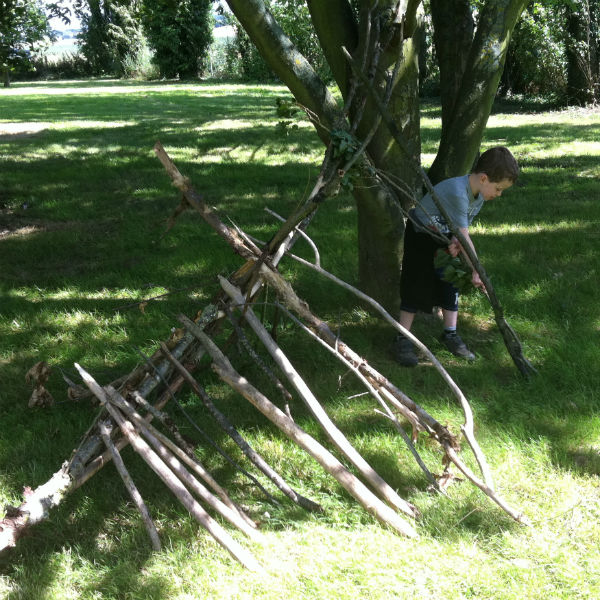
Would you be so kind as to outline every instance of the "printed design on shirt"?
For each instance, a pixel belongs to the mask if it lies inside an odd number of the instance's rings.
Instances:
[[[450,229],[447,224],[445,220],[441,216],[437,215],[431,215],[430,218],[431,227],[444,234],[450,233]]]
[[[475,200],[475,201],[470,203],[468,209],[468,222],[471,223],[476,215],[478,214],[480,207],[480,203]]]

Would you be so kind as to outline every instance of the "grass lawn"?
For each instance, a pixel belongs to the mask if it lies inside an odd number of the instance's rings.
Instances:
[[[278,338],[340,428],[385,479],[420,510],[417,539],[403,539],[378,524],[304,453],[211,375],[202,374],[208,390],[253,446],[300,492],[325,506],[324,515],[307,514],[283,498],[275,506],[208,446],[172,406],[168,409],[216,477],[261,525],[265,542],[251,548],[267,572],[259,575],[245,571],[203,531],[129,448],[122,453],[159,529],[164,550],[153,554],[141,520],[112,465],[105,467],[0,559],[0,599],[43,599],[376,599],[399,598],[592,599],[600,597],[600,309],[597,299],[600,268],[600,113],[589,110],[550,110],[504,102],[489,119],[484,144],[510,146],[522,167],[521,180],[499,200],[485,205],[473,233],[480,257],[539,377],[524,382],[511,362],[483,297],[465,296],[460,329],[479,357],[472,365],[458,362],[436,342],[441,325],[433,319],[418,319],[414,330],[440,358],[472,403],[478,437],[504,499],[524,511],[532,526],[518,525],[466,481],[452,485],[446,497],[428,493],[426,480],[393,427],[374,412],[375,403],[360,394],[362,388],[343,368],[285,321]],[[23,486],[40,486],[69,456],[98,410],[87,401],[69,402],[59,368],[76,380],[73,363],[78,361],[104,384],[131,370],[140,360],[137,349],[150,354],[176,324],[177,313],[196,314],[217,290],[216,275],[233,272],[242,263],[194,213],[186,212],[166,236],[165,223],[180,199],[151,149],[159,139],[181,170],[213,205],[254,236],[266,240],[279,228],[264,206],[286,215],[303,199],[315,180],[323,149],[307,122],[285,136],[276,127],[275,98],[288,95],[281,86],[83,81],[14,85],[0,94],[0,505],[21,503]],[[442,423],[458,433],[463,416],[452,395],[429,364],[408,371],[395,365],[389,351],[394,332],[348,294],[287,259],[281,268],[318,315],[328,320],[344,339]],[[321,251],[323,266],[351,284],[356,282],[356,214],[351,197],[341,196],[322,205],[308,230]],[[55,368],[47,386],[57,400],[53,407],[28,409],[27,369],[44,359]],[[199,401],[185,388],[179,400],[196,421],[241,463],[244,457],[208,421]],[[439,105],[423,103],[423,162],[428,165],[436,151],[440,122]],[[432,472],[441,472],[439,449],[423,435],[416,445]],[[327,444],[299,400],[290,406],[296,422]],[[262,383],[254,365],[243,356],[235,359],[240,369]],[[310,257],[310,248],[300,242],[295,250]],[[138,302],[160,295],[140,310]]]

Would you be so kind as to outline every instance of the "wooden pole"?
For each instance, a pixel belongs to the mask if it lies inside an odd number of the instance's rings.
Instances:
[[[129,494],[141,515],[145,526],[151,540],[152,546],[155,551],[161,551],[161,545],[157,530],[146,505],[127,469],[121,457],[110,436],[111,429],[104,420],[98,424],[101,436],[107,448],[110,452],[112,456],[113,462]]]
[[[180,362],[172,356],[165,345],[161,343],[161,349],[165,355],[186,380],[218,423],[239,447],[252,463],[272,481],[287,497],[300,506],[311,511],[322,512],[322,506],[299,494],[289,486],[281,476],[250,446],[222,413],[216,407],[206,392]],[[183,315],[179,315],[179,320],[187,327],[194,326],[193,322]]]

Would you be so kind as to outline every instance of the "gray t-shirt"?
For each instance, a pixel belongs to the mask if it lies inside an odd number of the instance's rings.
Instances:
[[[474,197],[469,184],[469,174],[444,180],[436,185],[434,189],[439,200],[456,226],[460,228],[468,227],[474,218],[480,211],[484,201],[481,193]],[[419,205],[413,210],[412,215],[422,226],[429,228],[433,227],[442,233],[450,233],[449,227],[437,208],[430,194],[428,192],[422,199]]]

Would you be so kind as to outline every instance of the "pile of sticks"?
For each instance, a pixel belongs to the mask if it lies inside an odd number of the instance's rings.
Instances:
[[[322,270],[318,261],[305,264],[346,287],[371,304],[394,328],[405,333],[425,352],[457,398],[466,416],[461,432],[475,456],[482,475],[476,475],[460,456],[460,440],[335,335],[327,324],[314,314],[277,270],[277,262],[288,252],[298,231],[294,224],[278,237],[278,245],[262,249],[240,229],[227,226],[179,172],[158,142],[154,149],[184,199],[176,214],[189,207],[198,211],[212,228],[246,261],[228,280],[220,276],[221,293],[193,320],[180,314],[181,336],[160,345],[155,354],[128,375],[103,388],[82,366],[76,366],[88,391],[69,380],[71,398],[92,394],[100,401],[99,413],[72,456],[48,482],[27,494],[22,506],[10,509],[0,524],[0,551],[14,545],[27,528],[47,518],[50,510],[68,493],[78,488],[112,459],[141,514],[154,548],[161,548],[158,534],[148,511],[120,456],[120,449],[130,444],[196,519],[236,560],[253,571],[262,569],[256,558],[208,514],[201,502],[255,542],[261,538],[254,523],[201,464],[163,409],[183,385],[188,383],[223,430],[236,442],[245,455],[283,494],[306,510],[321,511],[320,505],[294,491],[243,438],[226,416],[219,411],[194,373],[203,355],[210,357],[211,367],[221,380],[249,402],[316,461],[334,479],[370,514],[400,535],[415,536],[416,508],[397,494],[352,445],[328,415],[312,390],[253,311],[257,296],[266,285],[276,293],[278,307],[353,372],[377,402],[380,413],[390,420],[413,454],[433,488],[442,491],[441,482],[452,478],[449,470],[451,464],[514,519],[525,523],[524,515],[509,506],[495,490],[490,470],[473,434],[473,417],[467,399],[430,351],[402,327],[373,300]],[[234,335],[250,349],[242,325],[252,330],[278,368],[324,430],[340,458],[295,423],[286,405],[283,410],[236,370],[214,339],[229,321]],[[424,464],[413,443],[421,432],[437,441],[443,453],[444,473],[436,479]],[[288,403],[291,394],[272,369],[255,356]],[[166,435],[150,423],[156,419],[170,434]],[[321,178],[313,194],[318,195],[327,178]],[[409,423],[412,437],[403,429]],[[152,394],[156,397],[152,405],[147,399]],[[355,476],[346,465],[353,465]]]
[[[474,434],[473,415],[467,399],[430,350],[387,313],[376,301],[322,269],[316,247],[314,263],[295,256],[289,251],[298,237],[302,235],[319,205],[338,191],[343,178],[355,165],[374,170],[366,151],[380,124],[387,126],[401,148],[406,146],[386,109],[402,63],[402,46],[398,46],[394,69],[388,75],[380,97],[373,80],[385,50],[397,36],[394,28],[384,27],[370,8],[365,22],[367,43],[362,48],[361,57],[348,56],[354,76],[343,108],[331,123],[325,123],[306,109],[307,115],[325,139],[330,127],[356,136],[368,96],[372,96],[381,114],[351,156],[336,152],[330,141],[317,181],[305,202],[287,218],[268,244],[262,244],[234,226],[227,225],[179,171],[158,142],[154,150],[183,199],[168,222],[170,227],[186,209],[197,210],[204,220],[245,262],[227,279],[220,277],[221,292],[193,320],[180,315],[181,328],[132,372],[103,387],[81,365],[76,365],[85,387],[66,379],[72,400],[92,395],[101,403],[98,414],[67,462],[46,482],[35,489],[25,488],[25,500],[19,507],[7,507],[5,518],[0,521],[0,552],[15,545],[28,528],[45,519],[67,494],[80,487],[110,461],[114,462],[143,519],[154,549],[161,548],[158,533],[148,510],[128,472],[119,451],[130,444],[203,527],[241,564],[254,571],[262,568],[257,559],[207,513],[212,510],[252,541],[261,540],[256,524],[241,509],[202,464],[163,409],[168,402],[176,403],[176,393],[187,383],[220,427],[231,437],[251,463],[265,475],[280,492],[307,511],[322,511],[321,505],[295,491],[240,434],[212,400],[195,373],[202,358],[208,355],[213,372],[230,388],[245,399],[308,454],[368,512],[399,535],[416,536],[416,508],[398,495],[351,444],[342,431],[332,422],[314,392],[252,310],[266,285],[276,293],[278,308],[354,373],[377,404],[376,410],[391,422],[416,460],[432,488],[443,493],[444,484],[453,479],[451,465],[514,519],[525,524],[524,516],[505,502],[495,489],[492,475]],[[454,395],[465,414],[461,434],[474,455],[481,474],[474,473],[461,457],[461,440],[415,402],[334,334],[327,323],[314,314],[276,268],[284,256],[289,256],[355,294],[383,317],[388,324],[413,342],[426,355]],[[285,399],[282,410],[235,368],[216,341],[228,322],[235,336],[267,374]],[[309,410],[335,449],[336,455],[295,423],[288,408],[292,395],[274,371],[278,370]],[[491,304],[513,361],[525,376],[535,371],[523,356],[519,341],[506,323],[498,302]],[[420,434],[428,435],[441,449],[444,472],[435,478],[419,455],[413,443]],[[246,340],[246,330],[251,329],[277,368],[267,366]],[[235,465],[274,501],[273,497],[247,470]],[[481,266],[471,257],[489,291],[493,288]],[[430,191],[431,185],[419,164],[415,166]],[[384,186],[392,181],[379,172],[379,181]],[[155,419],[161,423],[161,430],[151,424]],[[230,462],[235,463],[222,449],[217,448]],[[409,436],[404,429],[407,423],[413,432]]]

